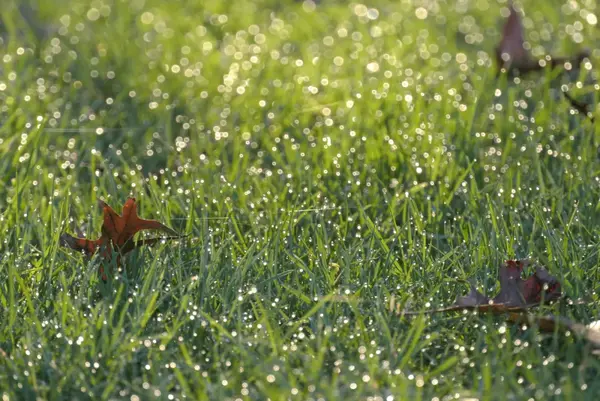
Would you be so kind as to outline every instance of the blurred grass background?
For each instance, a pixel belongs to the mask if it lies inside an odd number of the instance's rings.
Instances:
[[[496,80],[493,56],[508,3],[492,1],[377,1],[367,4],[332,1],[107,1],[5,2],[0,13],[0,230],[0,392],[5,399],[369,399],[597,399],[599,362],[582,340],[561,334],[544,334],[507,325],[499,318],[467,314],[402,319],[393,311],[397,305],[416,310],[450,304],[468,289],[460,280],[473,280],[487,294],[497,291],[497,264],[505,258],[534,257],[560,279],[568,297],[588,299],[588,305],[551,307],[551,311],[586,323],[598,319],[598,224],[600,216],[596,125],[574,112],[560,94],[561,87],[595,105],[598,49],[596,2],[520,2],[528,47],[534,56],[574,54],[587,47],[592,53],[581,69]],[[187,239],[130,255],[125,271],[107,284],[98,281],[96,263],[57,246],[60,232],[81,230],[90,238],[100,234],[101,216],[95,201],[102,197],[117,210],[128,196],[139,198],[141,216],[155,218],[188,235]]]

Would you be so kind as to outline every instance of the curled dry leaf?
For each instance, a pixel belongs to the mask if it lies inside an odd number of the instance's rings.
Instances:
[[[476,290],[472,285],[468,295],[458,297],[455,303],[448,307],[420,312],[404,311],[403,315],[412,315],[422,313],[430,313],[445,312],[469,309],[476,309],[481,312],[500,313],[515,311],[522,311],[538,305],[543,301],[548,302],[558,299],[561,295],[561,286],[557,279],[542,267],[537,266],[534,274],[524,280],[520,277],[524,268],[532,263],[528,260],[508,260],[499,267],[500,291],[494,298],[490,298]]]
[[[561,286],[557,279],[542,267],[537,266],[534,274],[524,280],[520,277],[523,269],[532,263],[528,260],[508,260],[499,269],[500,292],[493,298],[489,298],[475,289],[472,285],[469,294],[458,298],[455,304],[445,308],[435,309],[419,312],[407,311],[399,312],[403,315],[415,315],[419,314],[457,311],[473,309],[483,313],[508,314],[508,321],[518,324],[536,325],[543,332],[569,331],[582,338],[594,349],[593,354],[600,355],[600,321],[593,322],[588,325],[581,324],[559,316],[536,316],[525,312],[530,308],[538,305],[543,301],[552,301],[558,299],[561,295]]]
[[[548,65],[553,68],[563,66],[568,63],[572,66],[579,66],[585,58],[589,57],[589,52],[585,50],[570,58],[548,56],[542,60],[534,60],[525,48],[524,31],[521,18],[511,1],[508,6],[509,10],[509,15],[504,25],[501,40],[495,50],[498,69],[499,74],[503,69],[510,74],[518,72],[524,74],[529,72],[542,70]]]
[[[80,251],[89,256],[94,254],[99,251],[102,258],[105,262],[111,260],[112,252],[114,251],[120,254],[116,264],[120,264],[120,257],[126,254],[136,248],[145,245],[150,246],[164,240],[179,238],[180,236],[176,231],[155,220],[151,220],[141,219],[137,214],[137,204],[135,198],[129,198],[123,206],[122,215],[117,214],[109,205],[102,201],[98,202],[103,210],[104,215],[100,238],[95,240],[91,240],[84,238],[77,238],[65,233],[61,235],[60,240],[61,245]],[[151,229],[163,231],[171,236],[164,238],[153,238],[134,241],[133,236],[140,231]],[[107,279],[106,273],[103,266],[100,266],[100,273],[103,280]]]
[[[509,15],[503,28],[501,43],[496,47],[496,57],[497,63],[500,68],[504,68],[508,71],[512,68],[518,68],[526,66],[532,63],[528,52],[524,47],[524,32],[520,16],[511,2],[509,6]]]
[[[539,71],[548,66],[552,68],[559,67],[564,67],[569,69],[575,66],[579,66],[590,54],[588,50],[583,50],[573,57],[555,57],[547,56],[542,60],[534,60],[524,46],[524,31],[520,15],[516,10],[511,1],[509,4],[509,15],[503,28],[502,38],[495,50],[496,56],[496,61],[498,68],[497,75],[504,71],[511,75],[518,73],[525,74],[534,71]],[[594,119],[591,113],[590,106],[576,100],[565,91],[561,91],[565,98],[571,105],[576,110],[588,117],[593,123]]]
[[[494,304],[497,305],[502,305],[507,308],[522,307],[526,307],[538,304],[543,300],[550,301],[560,298],[561,292],[560,284],[556,278],[550,275],[545,268],[537,266],[534,274],[525,280],[521,279],[521,274],[524,268],[531,263],[529,260],[508,260],[501,266],[499,270],[500,292],[492,299],[485,296],[472,287],[469,295],[462,297],[458,297],[455,305],[460,306],[477,306]]]

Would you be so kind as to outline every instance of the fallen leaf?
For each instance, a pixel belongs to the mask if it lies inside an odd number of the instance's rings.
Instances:
[[[455,305],[460,306],[469,307],[473,307],[481,305],[490,304],[490,299],[484,295],[479,292],[473,285],[471,285],[469,294],[466,296],[458,297],[456,301]]]
[[[499,269],[500,292],[492,299],[480,293],[472,284],[468,295],[458,297],[455,304],[444,308],[428,310],[423,312],[409,311],[401,312],[405,315],[413,315],[421,313],[432,313],[445,312],[469,309],[476,309],[481,312],[502,313],[520,311],[539,305],[542,301],[549,302],[556,300],[561,296],[561,286],[557,279],[541,266],[537,266],[535,273],[525,280],[521,278],[522,270],[531,264],[531,260],[507,260]]]
[[[103,210],[103,221],[100,238],[95,240],[91,240],[84,238],[77,238],[65,233],[61,235],[60,240],[61,245],[65,246],[84,253],[89,257],[99,251],[102,258],[105,262],[110,261],[113,251],[117,252],[119,256],[116,264],[120,264],[120,257],[126,254],[136,248],[145,245],[153,245],[164,240],[179,238],[180,236],[176,231],[155,220],[151,220],[141,219],[137,214],[137,204],[135,198],[129,198],[123,206],[122,215],[117,214],[109,205],[102,201],[98,202]],[[159,230],[170,234],[170,237],[145,239],[138,241],[134,241],[133,237],[140,231],[151,229]],[[102,265],[99,270],[103,280],[108,279]]]
[[[511,0],[508,7],[509,9],[509,15],[504,25],[501,40],[495,51],[499,75],[503,70],[510,74],[519,73],[524,74],[529,72],[542,70],[548,65],[553,68],[558,67],[563,67],[568,63],[572,66],[579,66],[585,58],[589,57],[589,52],[586,50],[580,52],[574,57],[554,57],[548,56],[544,59],[540,60],[534,60],[525,48],[524,31],[520,15],[514,6]]]
[[[543,332],[569,331],[586,340],[594,350],[593,354],[600,355],[600,321],[595,321],[586,326],[562,317],[552,315],[544,316],[535,316],[526,312],[529,308],[540,305],[541,301],[548,302],[556,300],[561,296],[561,286],[557,279],[542,267],[537,266],[534,274],[523,280],[521,276],[523,269],[531,264],[531,260],[507,260],[499,269],[500,292],[492,299],[480,293],[472,284],[468,295],[458,297],[454,304],[448,307],[423,311],[400,311],[400,315],[405,316],[467,310],[476,310],[481,313],[508,314],[507,320],[513,323],[535,325]],[[581,304],[586,302],[582,301],[573,304]]]
[[[470,292],[467,296],[457,298],[455,306],[465,306],[500,305],[506,308],[526,308],[540,303],[543,299],[546,301],[552,301],[560,297],[561,293],[561,289],[560,284],[557,279],[549,274],[547,270],[542,267],[537,266],[534,274],[525,280],[521,279],[521,274],[524,268],[531,264],[531,260],[507,260],[499,269],[500,292],[495,297],[491,299],[480,293],[472,285]]]
[[[524,46],[524,32],[520,15],[515,9],[511,1],[509,4],[509,15],[503,28],[502,38],[500,43],[496,49],[496,58],[498,66],[507,70],[527,66],[533,62]]]
[[[581,64],[590,54],[588,50],[583,50],[573,57],[555,57],[547,56],[541,60],[534,60],[525,48],[524,31],[520,15],[514,7],[511,0],[508,7],[509,9],[509,15],[504,26],[501,41],[495,50],[497,67],[497,76],[504,71],[510,75],[519,74],[525,74],[530,72],[542,70],[549,65],[551,68],[562,67],[570,69]],[[589,118],[593,122],[594,118],[589,110],[590,106],[576,100],[565,91],[560,91],[573,108]]]

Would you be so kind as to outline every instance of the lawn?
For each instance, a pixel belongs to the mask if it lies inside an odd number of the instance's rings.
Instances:
[[[541,332],[537,327],[511,324],[502,316],[469,312],[404,316],[402,310],[418,311],[450,305],[474,283],[484,294],[498,293],[498,266],[506,259],[532,258],[560,280],[566,300],[530,310],[532,316],[554,314],[587,324],[600,318],[600,137],[592,120],[573,109],[560,90],[589,103],[594,111],[599,37],[595,1],[519,2],[529,52],[539,59],[545,54],[568,56],[588,47],[590,59],[567,72],[550,68],[522,77],[497,76],[494,49],[500,40],[508,2],[492,0],[427,1],[423,0],[375,1],[365,5],[340,1],[157,0],[7,1],[0,10],[0,394],[2,400],[433,400],[597,400],[600,393],[600,361],[586,341],[568,331]],[[98,238],[102,224],[101,198],[119,212],[129,196],[138,199],[140,217],[156,219],[186,236],[131,251],[118,267],[114,256],[108,281],[99,276],[100,255],[89,257],[59,245],[62,233]]]

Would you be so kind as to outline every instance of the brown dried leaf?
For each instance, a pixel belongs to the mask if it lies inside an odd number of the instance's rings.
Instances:
[[[469,294],[466,296],[461,296],[457,297],[455,304],[456,306],[467,307],[471,307],[489,304],[489,298],[482,294],[472,285],[471,285]]]
[[[525,305],[527,303],[523,294],[523,285],[520,277],[522,271],[530,262],[527,260],[522,261],[518,260],[515,261],[509,260],[502,265],[499,270],[500,292],[492,301],[497,304],[503,304],[517,306]]]
[[[153,245],[163,240],[173,239],[181,237],[177,232],[155,220],[151,220],[141,219],[137,214],[137,204],[135,198],[129,198],[126,202],[123,207],[122,215],[117,214],[109,205],[102,201],[98,202],[104,213],[102,229],[102,235],[96,240],[91,240],[84,238],[77,238],[65,233],[60,236],[60,245],[68,247],[75,250],[84,252],[88,257],[99,251],[105,263],[111,260],[113,249],[120,254],[116,264],[120,264],[121,259],[120,257],[138,247],[145,245]],[[171,235],[165,238],[155,238],[138,241],[133,240],[134,235],[140,231],[149,229],[153,229],[162,231]],[[103,280],[107,279],[103,265],[99,269]]]
[[[527,51],[524,47],[524,30],[522,24],[521,17],[515,9],[511,1],[509,4],[509,9],[510,13],[503,28],[503,33],[501,41],[496,50],[496,57],[497,63],[500,68],[505,68],[507,71],[513,68],[519,68],[530,65],[532,61]]]
[[[559,67],[563,67],[567,64],[574,66],[579,66],[585,58],[589,57],[589,51],[585,50],[580,52],[574,57],[553,57],[547,56],[545,60],[534,60],[524,46],[524,30],[520,15],[514,6],[511,0],[508,7],[510,13],[504,25],[501,41],[495,50],[498,69],[498,74],[503,70],[510,74],[517,72],[524,74],[534,71],[539,71],[548,66],[552,68]]]
[[[557,279],[551,275],[543,268],[538,266],[535,273],[526,280],[521,279],[521,274],[524,268],[532,263],[528,260],[507,260],[499,269],[500,292],[492,299],[477,291],[472,284],[468,295],[458,297],[455,304],[447,307],[419,312],[407,311],[401,312],[402,315],[414,315],[422,313],[436,313],[474,309],[484,313],[502,313],[524,311],[532,307],[537,306],[543,301],[547,302],[557,300],[561,295],[561,286]]]
[[[504,304],[508,306],[522,306],[539,303],[544,299],[547,301],[557,299],[561,294],[560,285],[557,279],[549,274],[543,267],[537,267],[535,273],[526,280],[520,278],[522,272],[525,267],[532,263],[528,260],[508,260],[499,268],[499,274],[501,291],[492,301],[496,304]]]

